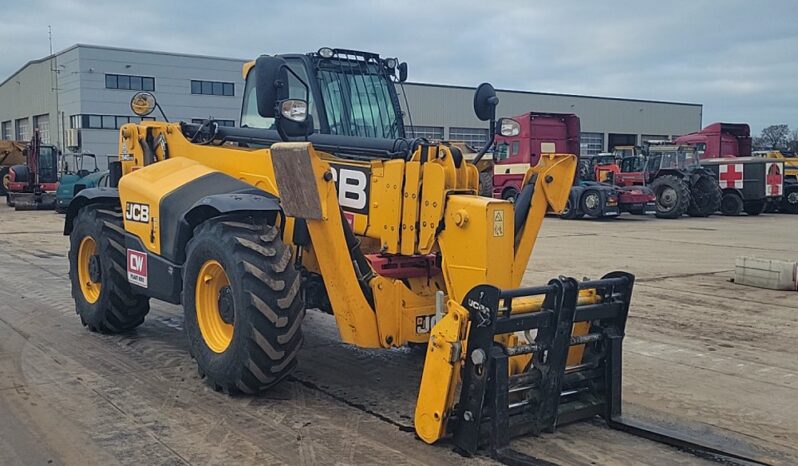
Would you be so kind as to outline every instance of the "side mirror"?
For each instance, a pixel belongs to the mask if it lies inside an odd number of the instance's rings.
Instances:
[[[506,137],[510,137],[519,136],[521,127],[519,122],[511,118],[499,118],[497,125],[499,129],[499,135]]]
[[[140,117],[146,116],[152,113],[156,107],[157,103],[154,95],[148,92],[138,92],[131,97],[130,107],[134,114]]]
[[[482,121],[491,121],[495,120],[495,110],[499,102],[499,100],[492,85],[488,83],[482,83],[476,90],[473,103],[474,107],[474,111],[478,119]]]
[[[287,99],[289,91],[288,86],[288,78],[287,65],[284,59],[279,57],[264,56],[260,56],[256,61],[254,68],[256,82],[255,82],[257,101],[257,107],[259,115],[265,118],[276,117],[276,106],[278,102]]]
[[[398,65],[399,77],[399,82],[403,82],[402,83],[406,81],[408,76],[408,66],[406,62],[403,62]]]
[[[492,85],[488,83],[483,83],[478,86],[475,93],[473,102],[475,114],[480,121],[489,121],[489,136],[487,141],[471,162],[475,165],[479,162],[490,148],[495,140],[496,132],[496,122],[495,120],[496,110],[499,100]]]

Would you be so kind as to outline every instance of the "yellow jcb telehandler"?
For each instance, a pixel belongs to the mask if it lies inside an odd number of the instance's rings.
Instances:
[[[224,127],[211,120],[200,123],[146,121],[121,127],[119,161],[111,166],[111,187],[82,190],[71,203],[66,218],[72,291],[80,319],[92,332],[119,333],[142,324],[152,298],[183,305],[190,351],[210,385],[225,392],[259,393],[284,379],[296,367],[305,309],[318,308],[335,316],[342,342],[365,348],[392,348],[414,343],[428,345],[413,423],[421,440],[432,444],[446,437],[464,454],[474,454],[481,446],[503,461],[529,464],[536,459],[509,448],[511,436],[552,430],[560,424],[601,416],[612,426],[688,448],[700,448],[691,440],[628,422],[621,416],[621,345],[635,277],[618,271],[592,282],[559,277],[542,286],[519,287],[546,211],[560,212],[566,204],[578,160],[574,154],[549,154],[528,171],[516,203],[478,196],[478,171],[455,146],[405,138],[402,112],[394,86],[406,79],[407,66],[371,53],[324,48],[315,53],[261,57],[245,65],[241,128]],[[473,98],[476,115],[491,126],[489,147],[497,127],[512,132],[516,122],[494,118],[498,99],[490,84],[482,84]],[[153,94],[139,92],[130,103],[135,114],[144,116],[159,108]]]

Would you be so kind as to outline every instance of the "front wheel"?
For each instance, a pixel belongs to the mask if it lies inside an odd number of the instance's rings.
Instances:
[[[10,167],[0,167],[0,195],[7,195],[8,191],[8,187],[10,182]]]
[[[779,209],[781,212],[793,214],[798,214],[798,190],[794,190],[790,192],[786,192],[782,199]]]
[[[300,275],[292,259],[292,250],[281,241],[279,229],[260,220],[227,218],[217,218],[205,222],[196,229],[194,238],[188,244],[186,265],[184,271],[184,301],[185,327],[191,353],[196,358],[200,374],[206,376],[211,386],[227,393],[258,393],[274,385],[292,372],[296,365],[296,356],[303,340],[301,325],[304,315]]]
[[[92,331],[104,333],[117,333],[130,330],[141,324],[149,310],[149,299],[145,296],[135,294],[127,279],[126,271],[127,259],[124,239],[122,213],[113,207],[90,205],[79,210],[74,222],[74,228],[70,235],[69,270],[73,297],[82,323]]]
[[[573,201],[570,196],[563,211],[560,216],[560,218],[565,219],[574,219],[581,218],[582,216],[575,207]]]

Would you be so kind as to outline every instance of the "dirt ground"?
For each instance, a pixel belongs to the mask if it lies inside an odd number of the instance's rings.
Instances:
[[[108,337],[87,332],[75,316],[67,275],[67,239],[61,235],[64,218],[51,212],[15,212],[0,206],[0,425],[0,464],[493,464],[485,457],[466,459],[453,452],[447,443],[429,447],[415,438],[412,429],[412,416],[424,353],[418,350],[366,351],[339,344],[332,317],[309,311],[304,325],[306,340],[296,375],[273,391],[261,397],[230,397],[213,391],[199,377],[186,347],[180,308],[155,302],[146,322],[133,333]],[[546,220],[524,282],[541,283],[557,275],[596,278],[612,270],[628,270],[638,277],[625,343],[624,366],[624,410],[631,415],[675,423],[702,437],[709,427],[741,448],[755,450],[772,464],[798,464],[798,294],[739,286],[729,282],[737,255],[790,259],[798,258],[798,216],[765,215],[756,217],[662,220],[630,217],[609,221],[576,221]],[[552,434],[514,441],[514,448],[562,464],[711,464],[703,458],[609,429],[597,422],[567,426]]]

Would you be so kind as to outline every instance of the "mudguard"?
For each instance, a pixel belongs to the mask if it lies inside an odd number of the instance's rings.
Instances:
[[[117,188],[101,187],[81,190],[71,201],[67,210],[64,229],[64,235],[69,235],[73,228],[74,219],[80,209],[85,206],[91,204],[99,203],[116,206],[120,205],[119,193]]]

